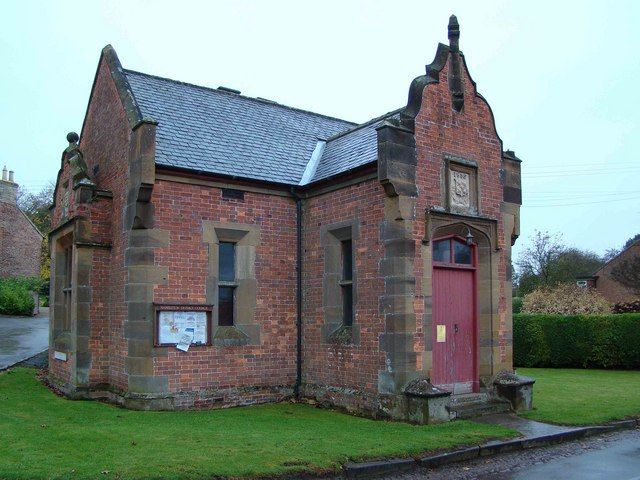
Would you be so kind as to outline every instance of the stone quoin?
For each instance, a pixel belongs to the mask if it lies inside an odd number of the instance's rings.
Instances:
[[[52,260],[50,382],[72,398],[104,398],[132,408],[149,409],[199,408],[273,402],[297,396],[373,417],[425,422],[446,420],[442,413],[448,396],[491,391],[496,373],[512,369],[512,336],[510,251],[519,234],[520,161],[512,151],[504,151],[488,103],[477,91],[458,46],[460,28],[453,15],[449,24],[449,45],[439,44],[434,61],[410,85],[407,105],[360,125],[243,95],[230,88],[211,89],[123,69],[111,45],[102,50],[80,137],[69,133],[57,181],[50,240]]]

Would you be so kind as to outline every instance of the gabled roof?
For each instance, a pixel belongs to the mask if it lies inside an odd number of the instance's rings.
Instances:
[[[285,106],[266,100],[251,98],[227,91],[202,87],[123,69],[142,115],[158,122],[156,137],[156,165],[292,185],[299,184],[319,139],[328,139],[348,130],[349,134],[328,142],[327,155],[323,157],[313,182],[377,159],[375,131],[371,124],[359,130],[354,123]]]
[[[109,44],[103,49],[101,58],[107,62],[125,110],[131,129],[143,122],[157,123],[156,136],[156,165],[165,167],[293,186],[310,184],[328,179],[377,161],[377,128],[390,118],[402,127],[412,131],[416,117],[421,107],[424,88],[431,83],[440,83],[440,73],[451,54],[462,60],[462,67],[467,71],[462,53],[457,49],[457,40],[453,48],[439,43],[434,61],[426,67],[426,74],[415,78],[410,86],[408,102],[405,107],[359,125],[351,122],[286,106],[265,99],[246,97],[230,89],[213,89],[123,69],[113,48]],[[453,15],[450,20],[450,29],[457,26],[457,21]],[[464,101],[459,93],[451,94],[459,103]],[[486,102],[475,90],[475,82],[472,81],[476,96]]]
[[[346,131],[338,134],[328,139],[314,175],[310,183],[328,178],[364,165],[377,160],[377,136],[376,129],[387,119],[399,119],[400,110],[396,110]]]
[[[610,259],[601,266],[590,276],[584,278],[598,277],[606,267],[613,263],[617,262],[628,255],[631,255],[631,252],[637,249],[640,255],[640,239],[638,239],[622,250],[616,255]]]

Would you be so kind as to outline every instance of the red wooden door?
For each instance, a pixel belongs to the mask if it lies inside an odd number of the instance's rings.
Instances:
[[[453,237],[434,242],[433,295],[432,318],[433,330],[432,383],[455,394],[472,392],[477,388],[476,359],[476,341],[475,262],[474,250],[459,239]]]

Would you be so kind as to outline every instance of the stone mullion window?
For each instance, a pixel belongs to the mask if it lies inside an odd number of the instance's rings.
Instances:
[[[63,298],[64,311],[63,320],[63,331],[71,331],[71,314],[72,304],[73,282],[73,245],[69,245],[62,251],[64,267],[62,292]]]
[[[235,265],[236,257],[235,253],[236,248],[235,243],[229,242],[220,242],[218,249],[219,279],[218,282],[218,326],[234,326],[235,304],[235,293],[238,285],[236,281],[236,269]]]
[[[353,304],[353,243],[351,239],[341,241],[342,257],[342,270],[343,272],[340,284],[342,292],[342,301],[343,309],[342,314],[343,326],[351,327],[353,323],[353,312],[354,314]]]
[[[260,345],[260,326],[256,321],[255,314],[257,303],[257,288],[255,268],[257,246],[260,242],[260,229],[257,225],[203,221],[203,239],[208,247],[209,260],[208,275],[206,279],[206,293],[207,303],[213,305],[212,334],[213,344],[217,346],[256,345]]]
[[[325,341],[343,344],[359,344],[360,336],[360,329],[356,320],[357,292],[357,272],[355,268],[355,245],[359,237],[358,224],[356,220],[352,220],[324,227],[321,232],[321,243],[324,253],[323,300],[324,322],[322,330]]]

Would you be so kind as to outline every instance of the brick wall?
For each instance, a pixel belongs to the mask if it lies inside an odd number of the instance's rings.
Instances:
[[[40,259],[42,243],[42,236],[15,204],[0,201],[0,278],[19,276],[40,276]]]
[[[623,252],[618,256],[595,273],[598,277],[596,281],[596,290],[604,296],[610,303],[629,302],[639,298],[633,291],[627,288],[613,279],[611,275],[612,270],[622,262],[626,260],[631,260],[633,257],[640,256],[640,241],[636,243]]]
[[[307,385],[307,393],[321,397],[330,396],[334,402],[350,408],[363,406],[378,393],[378,371],[384,368],[384,354],[380,352],[379,334],[385,330],[384,319],[379,311],[380,294],[384,291],[384,283],[379,274],[379,263],[384,254],[380,240],[380,226],[384,214],[383,189],[377,178],[305,200],[303,214],[303,307],[304,336],[303,341],[303,380]],[[323,298],[324,253],[321,243],[321,231],[323,227],[355,219],[359,230],[358,239],[353,241],[355,257],[354,266],[357,278],[356,287],[357,302],[354,309],[355,316],[354,323],[360,327],[360,338],[357,344],[349,345],[327,342],[322,330],[324,321]],[[345,394],[355,393],[355,398],[349,398]]]
[[[91,325],[90,340],[91,362],[90,383],[94,385],[108,383],[125,390],[127,383],[124,370],[124,356],[127,347],[122,337],[123,323],[127,313],[124,301],[124,250],[128,236],[122,227],[122,212],[126,197],[126,188],[129,171],[128,160],[130,132],[124,110],[104,59],[99,67],[80,142],[80,148],[84,155],[90,179],[97,184],[98,189],[111,192],[114,199],[106,197],[88,204],[77,205],[73,191],[69,188],[69,213],[66,218],[61,218],[65,192],[64,184],[69,181],[68,168],[64,168],[59,176],[52,222],[54,228],[67,218],[82,214],[90,219],[93,240],[112,244],[112,249],[94,248],[91,272],[91,288],[92,304],[88,313]],[[50,358],[53,373],[64,378],[70,365]]]
[[[216,390],[224,397],[227,404],[254,402],[272,398],[258,391],[263,387],[294,386],[296,370],[296,269],[296,217],[295,202],[292,198],[261,193],[245,192],[243,201],[222,199],[220,188],[161,180],[155,184],[152,200],[156,206],[156,229],[169,231],[169,247],[155,249],[155,264],[168,267],[167,283],[155,286],[154,301],[166,303],[206,303],[206,278],[208,274],[208,247],[203,238],[203,221],[224,222],[257,225],[260,231],[260,242],[256,249],[255,272],[257,288],[257,301],[255,319],[260,329],[260,344],[235,346],[195,346],[185,353],[172,347],[158,348],[154,361],[154,375],[167,375],[170,392]],[[246,392],[229,391],[245,388]]]
[[[85,120],[80,146],[87,164],[90,178],[97,184],[99,189],[112,192],[113,200],[110,206],[110,236],[112,247],[110,251],[94,251],[93,291],[95,298],[106,304],[108,317],[103,314],[92,323],[92,341],[96,344],[102,342],[103,353],[93,360],[102,364],[108,363],[109,378],[112,385],[118,388],[126,388],[126,378],[124,374],[124,356],[126,352],[126,345],[123,338],[123,324],[127,314],[124,299],[125,270],[124,265],[124,250],[128,240],[127,232],[123,230],[122,213],[126,199],[129,170],[128,161],[129,145],[131,133],[121,101],[104,59],[99,68],[90,105]],[[99,333],[107,329],[111,334],[106,338]],[[109,226],[105,221],[102,228],[106,230]],[[101,323],[108,319],[108,325]],[[94,306],[95,311],[100,307]]]
[[[436,206],[443,207],[443,155],[448,154],[475,160],[478,165],[478,183],[480,216],[498,219],[497,243],[494,247],[500,249],[498,263],[497,280],[499,284],[498,314],[500,327],[498,333],[501,361],[510,364],[511,360],[507,347],[510,337],[511,327],[506,316],[506,304],[504,282],[506,276],[505,245],[502,212],[503,189],[500,178],[502,152],[500,140],[495,130],[492,113],[487,103],[476,95],[475,88],[465,68],[462,69],[464,74],[464,109],[462,113],[455,112],[451,105],[451,97],[447,81],[449,66],[448,62],[440,73],[440,82],[428,85],[423,92],[422,107],[415,121],[415,135],[418,162],[416,172],[418,190],[417,209],[417,219],[421,218],[426,209]],[[425,236],[425,221],[415,221],[414,226],[416,249],[415,267],[416,285],[415,312],[418,319],[424,314],[423,278],[424,261],[421,241]],[[423,326],[419,322],[414,350],[421,352],[425,351]]]

